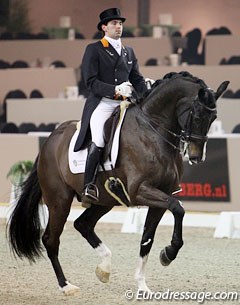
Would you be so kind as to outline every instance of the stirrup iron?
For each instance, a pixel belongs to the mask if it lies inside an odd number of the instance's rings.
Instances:
[[[88,198],[88,199],[92,199],[94,201],[99,201],[99,191],[97,186],[93,183],[88,183],[90,184],[87,184],[84,188],[82,196],[84,196]]]

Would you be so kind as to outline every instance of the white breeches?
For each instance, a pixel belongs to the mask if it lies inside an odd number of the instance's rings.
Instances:
[[[103,147],[105,146],[104,137],[104,124],[109,117],[110,117],[114,110],[120,103],[120,101],[118,101],[103,97],[94,111],[91,116],[90,122],[90,126],[92,138],[92,142],[93,142],[99,147]]]

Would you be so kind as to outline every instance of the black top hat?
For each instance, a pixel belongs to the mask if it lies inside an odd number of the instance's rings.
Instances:
[[[122,18],[120,10],[117,8],[109,8],[111,9],[104,10],[104,11],[100,13],[99,18],[100,16],[100,21],[97,26],[98,30],[101,31],[102,31],[101,25],[106,24],[110,21],[113,20],[121,20],[123,22],[127,19],[123,17]]]

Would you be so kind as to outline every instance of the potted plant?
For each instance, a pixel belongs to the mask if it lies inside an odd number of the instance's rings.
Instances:
[[[12,165],[7,175],[7,178],[9,178],[12,184],[12,188],[10,200],[10,203],[14,203],[20,194],[21,190],[21,186],[31,171],[33,167],[33,162],[29,160],[23,160],[25,161],[20,161]]]

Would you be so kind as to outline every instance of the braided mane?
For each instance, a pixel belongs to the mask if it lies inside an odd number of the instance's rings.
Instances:
[[[163,79],[160,79],[155,82],[152,88],[153,88],[163,83],[173,79],[180,78],[187,78],[191,80],[195,83],[199,83],[201,86],[206,87],[208,87],[207,86],[203,80],[199,78],[194,76],[190,73],[187,71],[183,71],[179,72],[170,72],[164,75]]]
[[[170,72],[164,75],[165,76],[161,79],[156,80],[154,84],[152,85],[151,89],[146,92],[143,97],[143,99],[147,97],[155,88],[166,83],[171,80],[179,78],[185,78],[190,80],[201,85],[203,88],[207,88],[208,87],[205,82],[201,79],[192,75],[192,74],[186,71],[183,71],[179,72]]]

